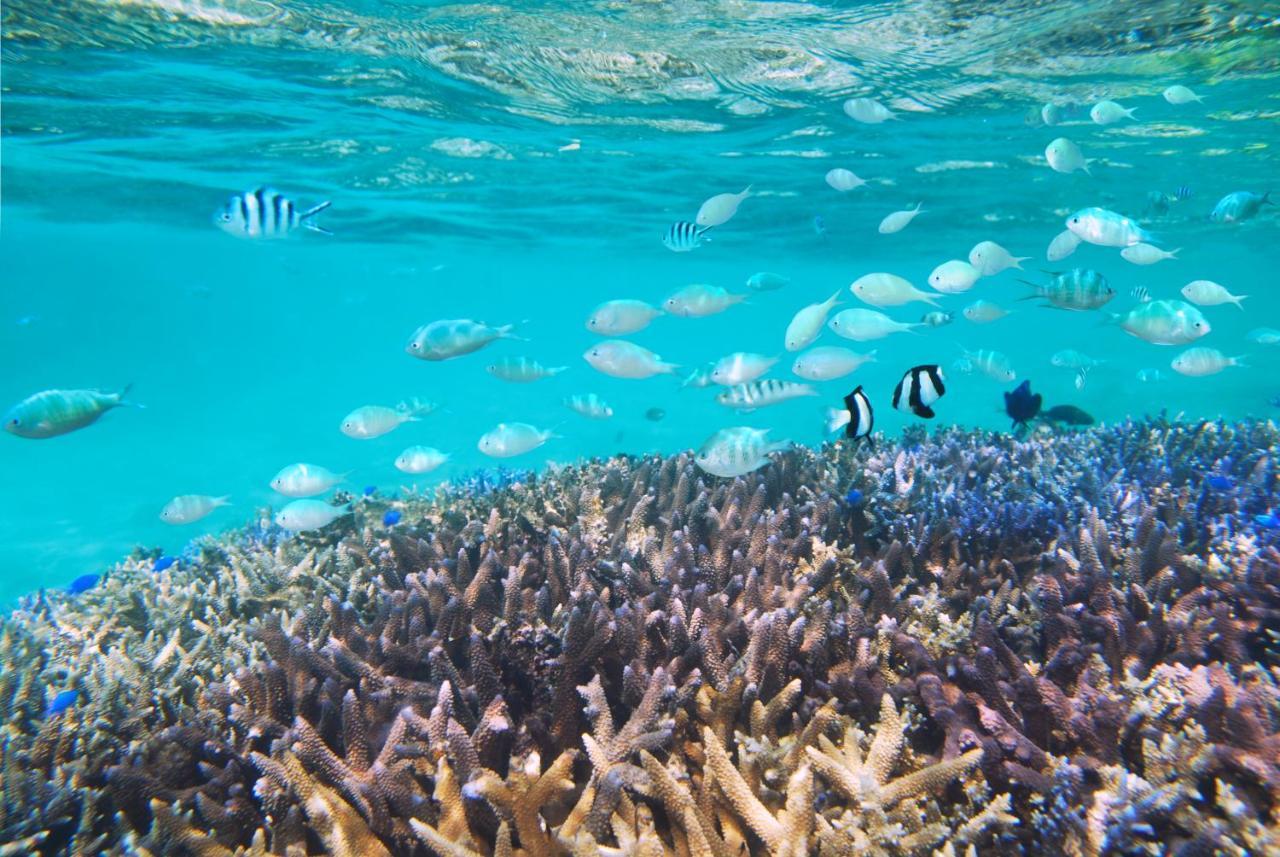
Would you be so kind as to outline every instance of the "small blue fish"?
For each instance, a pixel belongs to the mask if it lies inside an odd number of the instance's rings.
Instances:
[[[153,562],[153,572],[161,572],[175,565],[178,561],[176,557],[168,556],[160,556]]]
[[[1224,491],[1229,490],[1234,487],[1234,483],[1230,478],[1220,474],[1212,474],[1205,479],[1205,482],[1212,488],[1219,491]]]
[[[49,704],[45,713],[46,717],[54,716],[62,713],[69,709],[77,700],[79,696],[79,691],[74,689],[61,691],[57,694]]]
[[[849,490],[845,497],[845,502],[851,505],[858,505],[863,499],[863,493],[859,490],[855,488]]]
[[[1280,529],[1280,518],[1275,517],[1274,513],[1264,515],[1260,514],[1254,516],[1254,522],[1259,526],[1268,529]]]
[[[400,511],[393,509],[387,511],[384,515],[382,520],[384,526],[390,527],[395,525],[401,521],[402,515]]]
[[[100,576],[96,574],[85,574],[74,579],[67,587],[67,593],[74,595],[78,595],[88,591],[96,586],[99,581]]]
[[[377,486],[372,485],[368,485],[363,488],[363,496],[368,497],[373,496],[377,490]]]
[[[820,215],[815,215],[812,222],[815,233],[818,238],[822,240],[826,239],[828,230],[824,218]]]
[[[1194,192],[1192,188],[1183,184],[1176,189],[1173,195],[1174,199],[1181,201],[1191,198],[1193,196]]]

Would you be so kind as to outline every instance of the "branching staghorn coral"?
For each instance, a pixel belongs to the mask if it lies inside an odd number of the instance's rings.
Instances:
[[[735,481],[707,477],[686,455],[598,460],[549,472],[468,480],[423,496],[358,501],[355,516],[317,535],[289,539],[264,523],[197,544],[177,566],[156,574],[143,554],[116,567],[87,595],[33,595],[0,628],[6,673],[0,674],[0,846],[15,854],[166,853],[625,854],[860,853],[1092,853],[1166,845],[1172,853],[1265,853],[1280,819],[1280,699],[1274,629],[1280,622],[1280,537],[1254,520],[1277,506],[1272,426],[1152,421],[1024,440],[952,429],[870,449],[791,450],[768,467]],[[45,716],[52,697],[69,687],[81,693],[70,710]],[[380,524],[388,503],[403,513],[400,525]],[[1229,475],[1230,489],[1206,485],[1206,472]],[[851,483],[867,500],[853,507],[844,499]]]

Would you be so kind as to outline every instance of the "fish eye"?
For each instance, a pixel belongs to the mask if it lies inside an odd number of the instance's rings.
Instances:
[[[221,222],[230,222],[232,218],[230,214],[224,211],[220,216]]]

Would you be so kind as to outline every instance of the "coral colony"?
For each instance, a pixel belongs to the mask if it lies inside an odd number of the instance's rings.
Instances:
[[[3,623],[0,853],[182,855],[692,855],[1255,855],[1280,853],[1280,533],[1268,526],[1277,497],[1275,426],[1156,420],[1028,439],[951,429],[889,445],[787,451],[749,477],[722,480],[699,472],[689,456],[602,459],[537,475],[480,476],[421,497],[369,497],[320,534],[288,538],[262,524],[203,543],[180,563],[159,572],[141,555],[114,568],[92,590],[34,596]]]

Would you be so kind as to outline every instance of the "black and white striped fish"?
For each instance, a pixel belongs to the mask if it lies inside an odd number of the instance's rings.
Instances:
[[[1082,366],[1077,369],[1077,373],[1075,379],[1074,384],[1077,391],[1083,391],[1087,384],[1087,380],[1089,369],[1091,367]]]
[[[730,387],[715,397],[720,404],[743,411],[751,411],[757,408],[777,404],[794,398],[818,395],[812,385],[774,379],[763,379]]]
[[[872,406],[861,384],[843,399],[844,409],[828,409],[827,429],[829,433],[843,428],[845,437],[857,440],[869,437],[873,429],[874,417]]]
[[[1151,301],[1152,297],[1146,286],[1137,286],[1131,290],[1131,296],[1139,302],[1142,303],[1146,303]]]
[[[282,237],[299,228],[306,228],[324,234],[333,234],[309,221],[318,213],[330,207],[331,202],[325,201],[305,211],[300,211],[294,203],[277,191],[262,186],[246,193],[233,196],[215,217],[216,224],[225,231],[239,237],[260,238],[273,238]]]
[[[1194,192],[1192,188],[1183,184],[1177,188],[1173,195],[1174,199],[1181,201],[1191,198],[1193,196]]]
[[[908,410],[921,418],[932,419],[936,415],[931,406],[945,394],[945,378],[939,366],[935,364],[915,366],[906,372],[894,391],[892,402],[893,407],[898,410]]]
[[[699,247],[703,240],[710,240],[704,238],[709,229],[687,221],[677,221],[668,228],[663,237],[662,242],[669,249],[675,252],[687,252]]]

